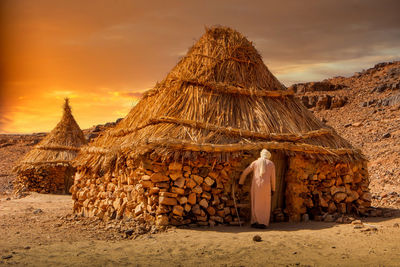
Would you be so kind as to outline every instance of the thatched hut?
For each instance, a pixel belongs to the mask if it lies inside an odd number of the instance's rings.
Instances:
[[[365,211],[370,204],[366,162],[362,154],[305,108],[270,72],[252,43],[239,33],[229,28],[216,27],[207,29],[205,33],[172,70],[165,79],[144,95],[141,100],[114,129],[109,130],[80,152],[76,160],[77,168],[74,184],[71,190],[74,201],[74,211],[85,216],[96,216],[104,219],[130,217],[158,224],[188,224],[213,225],[221,223],[239,224],[238,214],[244,221],[249,215],[249,199],[250,179],[240,192],[235,185],[242,170],[259,155],[261,148],[267,148],[272,152],[277,171],[278,188],[273,200],[274,221],[286,220],[299,221],[306,214],[313,219],[321,219],[328,214],[340,214]]]
[[[26,154],[19,165],[14,169],[17,173],[17,178],[14,184],[14,190],[16,194],[25,191],[33,191],[43,193],[68,193],[73,183],[73,176],[75,172],[75,168],[71,166],[71,161],[75,158],[81,146],[87,143],[82,131],[72,115],[68,99],[65,99],[64,108],[64,112],[60,122],[56,126],[42,141]]]

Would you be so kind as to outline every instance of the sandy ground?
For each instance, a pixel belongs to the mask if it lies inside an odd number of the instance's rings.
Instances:
[[[162,233],[140,235],[133,238],[125,239],[124,234],[117,231],[114,222],[101,230],[89,221],[66,220],[71,210],[72,203],[70,196],[33,194],[25,198],[6,200],[6,198],[0,198],[0,265],[37,266],[167,266],[303,266],[400,266],[400,218],[399,213],[390,218],[374,218],[363,220],[364,228],[354,229],[354,225],[318,222],[309,222],[296,224],[288,223],[273,223],[268,230],[256,230],[249,227],[226,227],[183,229],[172,228]],[[255,235],[259,235],[263,240],[257,243],[252,240]]]

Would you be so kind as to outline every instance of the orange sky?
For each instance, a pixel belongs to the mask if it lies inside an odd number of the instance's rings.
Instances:
[[[283,0],[279,1],[240,1],[236,0],[204,1],[170,1],[64,0],[1,0],[0,87],[0,133],[25,133],[50,131],[60,119],[63,97],[70,97],[73,113],[81,128],[87,128],[93,125],[113,121],[124,116],[137,102],[140,93],[150,88],[165,76],[187,50],[204,32],[204,26],[219,24],[235,28],[252,40],[272,72],[287,86],[295,82],[318,80],[335,75],[348,75],[379,62],[400,59],[400,20],[398,16],[400,1],[392,0],[307,1],[307,5],[302,1]]]

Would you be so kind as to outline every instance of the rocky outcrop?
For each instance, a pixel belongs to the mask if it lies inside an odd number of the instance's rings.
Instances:
[[[377,64],[372,68],[358,72],[350,77],[336,77],[324,80],[320,82],[299,83],[288,87],[295,92],[297,96],[307,108],[318,110],[326,110],[343,107],[349,102],[348,96],[358,92],[360,88],[368,93],[356,96],[358,101],[364,99],[356,105],[360,107],[383,106],[383,107],[397,105],[400,97],[397,97],[397,90],[400,90],[400,62],[386,62]],[[387,95],[389,94],[396,94],[396,95]]]
[[[318,110],[324,110],[342,107],[348,102],[348,98],[345,96],[333,96],[325,94],[323,95],[304,95],[300,97],[301,100],[304,105],[308,108],[315,108]]]
[[[388,81],[388,82],[381,84],[375,87],[371,90],[371,93],[376,92],[382,93],[383,92],[387,90],[396,90],[400,89],[400,81]]]
[[[392,106],[396,106],[400,105],[400,93],[393,95],[391,95],[382,99],[371,99],[371,100],[360,103],[359,107],[369,107],[374,106],[383,107]]]
[[[348,98],[345,96],[323,93],[322,95],[321,92],[331,92],[339,90],[346,89],[347,86],[340,84],[334,84],[327,81],[323,81],[321,82],[317,82],[303,83],[295,84],[289,87],[289,89],[295,92],[297,96],[306,107],[310,109],[325,110],[342,107],[348,102]]]
[[[400,93],[398,93],[398,94],[387,97],[379,101],[378,100],[378,105],[385,106],[395,106],[400,104]]]
[[[288,88],[292,90],[296,93],[299,94],[309,92],[331,91],[333,91],[340,90],[346,88],[346,86],[341,84],[333,84],[329,82],[325,81],[321,81],[323,82],[318,82],[300,83],[292,85],[292,86]]]

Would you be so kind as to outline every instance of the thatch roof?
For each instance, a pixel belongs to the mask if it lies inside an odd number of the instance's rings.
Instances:
[[[151,151],[164,156],[180,153],[184,155],[194,152],[228,153],[265,148],[282,149],[289,152],[301,152],[327,158],[345,158],[351,159],[363,157],[359,151],[355,151],[350,144],[333,130],[327,127],[309,111],[270,72],[252,43],[237,31],[223,27],[208,28],[205,33],[162,81],[144,95],[141,100],[116,127],[106,132],[82,151],[77,158],[77,164],[100,169],[122,155],[137,156]]]
[[[16,169],[18,171],[40,165],[64,163],[62,164],[69,164],[76,156],[82,145],[86,144],[86,140],[82,131],[72,115],[70,106],[69,105],[69,99],[66,99],[63,107],[64,112],[60,121],[56,126],[44,139],[25,155],[20,164]]]

